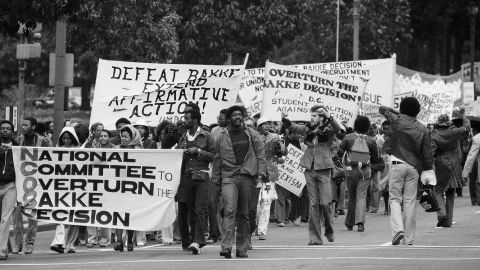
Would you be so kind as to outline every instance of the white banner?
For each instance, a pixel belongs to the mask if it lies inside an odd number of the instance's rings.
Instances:
[[[134,123],[140,119],[145,119],[148,125],[155,126],[162,120],[168,120],[175,122],[183,118],[183,113],[186,105],[190,102],[197,103],[202,113],[202,124],[209,124],[216,123],[216,118],[220,110],[235,105],[241,78],[244,73],[244,65],[224,66],[164,64],[111,61],[100,59],[98,66],[90,123],[101,122],[108,129],[114,130],[116,120],[123,117]]]
[[[300,166],[300,160],[304,153],[301,150],[290,144],[289,144],[287,148],[288,153],[283,164],[278,164],[279,177],[276,183],[291,192],[300,197],[303,189],[306,184],[306,181],[304,173],[304,168]]]
[[[141,231],[154,231],[171,225],[176,218],[174,197],[179,185],[183,152],[179,150],[90,149],[13,147],[14,162],[16,171],[17,201],[23,206],[26,213],[36,220],[54,223],[136,230]]]
[[[452,115],[454,103],[456,99],[461,99],[461,89],[462,81],[460,77],[460,73],[447,76],[438,76],[426,74],[410,70],[402,67],[398,67],[397,71],[395,87],[395,96],[393,108],[398,110],[402,98],[409,96],[415,96],[419,101],[421,105],[421,112],[417,119],[424,124],[435,123],[439,115],[444,114]]]
[[[263,92],[264,82],[264,68],[258,68],[254,69],[249,69],[245,70],[245,73],[240,84],[239,96],[242,103],[251,117],[258,113],[261,113],[261,108]]]
[[[334,76],[349,80],[366,84],[364,94],[362,100],[371,104],[387,106],[391,107],[394,96],[394,77],[396,69],[396,59],[394,56],[393,58],[365,60],[311,64],[296,65],[296,66],[310,71],[319,72],[326,75]]]
[[[280,121],[282,112],[287,114],[289,119],[293,121],[310,121],[310,108],[316,105],[324,105],[335,119],[347,122],[351,127],[358,113],[359,103],[364,90],[364,84],[356,82],[349,81],[336,77],[329,76],[293,67],[285,66],[267,62],[266,66],[265,83],[265,87],[263,92],[262,109],[262,116],[267,116],[273,121]]]

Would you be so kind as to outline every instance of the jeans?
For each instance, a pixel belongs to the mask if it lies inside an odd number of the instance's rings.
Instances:
[[[289,216],[292,206],[292,200],[291,202],[292,193],[279,185],[275,185],[275,188],[277,192],[278,198],[278,199],[275,203],[276,216],[278,224],[279,223],[285,223],[286,220]]]
[[[192,242],[188,219],[189,221],[188,215],[189,217],[188,207],[186,202],[178,202],[178,210],[177,217],[180,233],[181,238],[182,246],[183,249],[187,249],[190,245]]]
[[[24,240],[23,235],[25,234],[25,244],[30,245],[34,245],[36,236],[38,222],[32,219],[28,219],[28,226],[25,233],[23,221],[23,215],[21,211],[20,207],[15,207],[13,215],[13,222],[14,240],[16,245],[19,246],[23,245]]]
[[[361,168],[357,167],[353,167],[349,170],[346,171],[346,181],[348,192],[348,211],[346,217],[345,226],[352,226],[357,225],[361,223],[365,224],[365,214],[367,207],[366,203],[367,193],[371,180],[371,170],[369,166]]]
[[[249,216],[249,227],[250,235],[254,232],[257,227],[257,208],[259,200],[259,195],[260,189],[255,187],[256,188],[252,188],[252,190],[249,203],[249,212],[248,210]]]
[[[236,234],[236,242],[237,252],[246,252],[248,247],[248,242],[250,238],[249,227],[249,204],[252,191],[254,187],[254,180],[253,176],[245,175],[236,175],[229,178],[222,179],[223,220],[224,234],[222,234],[222,240],[221,244],[222,250],[232,249],[234,237]]]
[[[404,163],[400,164],[392,165],[389,183],[389,202],[391,214],[390,216],[390,220],[392,231],[392,236],[401,231],[405,232],[405,244],[413,244],[415,236],[416,224],[416,199],[419,175],[417,170],[409,164]],[[403,214],[402,211],[402,202],[403,204]]]
[[[439,208],[440,208],[437,214],[439,220],[445,218],[447,219],[447,225],[452,225],[453,215],[454,203],[455,193],[455,189],[451,188],[448,188],[445,192],[439,191],[435,188],[435,194],[434,194],[439,204]],[[444,195],[445,193],[445,197],[444,199]]]
[[[0,256],[4,257],[8,256],[7,246],[9,238],[9,228],[12,222],[12,217],[14,209],[16,202],[16,195],[17,195],[15,183],[11,182],[4,185],[0,186],[0,195],[1,209],[0,232]]]
[[[310,205],[309,220],[309,238],[310,242],[319,244],[323,243],[321,236],[321,217],[322,215],[325,223],[325,236],[333,235],[333,229],[331,221],[331,211],[329,204],[331,201],[331,169],[323,170],[316,171],[308,170],[304,173],[306,179]]]
[[[202,248],[206,243],[205,234],[205,227],[206,211],[208,207],[209,182],[205,181],[199,181],[193,180],[190,178],[185,180],[190,182],[186,184],[187,203],[189,224],[190,222],[191,235],[193,242],[198,243]]]
[[[332,180],[331,186],[332,188],[332,192],[333,198],[332,196],[332,201],[336,202],[335,209],[336,211],[343,210],[344,210],[345,206],[345,197],[346,185],[346,181],[341,181],[340,183],[336,182],[338,181]]]
[[[371,206],[372,208],[372,212],[373,210],[377,210],[379,209],[380,189],[379,191],[380,172],[372,172],[372,179],[371,183],[369,187],[371,195],[370,207]]]
[[[209,195],[208,210],[209,216],[208,214],[209,228],[209,238],[215,240],[216,240],[220,237],[219,222],[217,218],[218,207],[219,203],[219,199],[221,192],[221,188],[213,182],[209,182]]]

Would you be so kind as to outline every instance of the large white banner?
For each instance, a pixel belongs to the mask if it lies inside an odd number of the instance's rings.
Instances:
[[[337,77],[329,76],[293,67],[285,66],[267,62],[266,66],[265,85],[263,92],[262,109],[262,116],[267,116],[273,121],[280,121],[282,113],[287,114],[289,119],[293,121],[310,121],[310,108],[316,105],[324,105],[334,118],[340,121],[344,121],[353,127],[353,123],[358,113],[359,103],[363,94],[365,85],[361,83],[345,80]]]
[[[395,88],[394,108],[398,110],[401,101],[404,97],[413,96],[417,98],[421,105],[421,112],[417,119],[424,124],[435,123],[439,115],[443,114],[447,114],[451,116],[453,110],[454,102],[461,98],[462,89],[461,91],[462,84],[461,74],[457,73],[449,76],[439,76],[431,75],[410,70],[399,66],[397,70]]]
[[[387,106],[392,106],[394,95],[394,84],[396,65],[396,57],[391,58],[352,61],[340,62],[336,62],[309,64],[295,65],[298,67],[307,70],[321,73],[327,75],[334,76],[349,80],[366,84],[364,94],[362,100],[368,103],[373,104]]]
[[[183,118],[185,107],[189,102],[197,103],[202,113],[202,123],[207,124],[215,123],[219,111],[235,104],[241,79],[244,73],[244,65],[227,66],[195,65],[164,64],[111,61],[100,59],[98,66],[90,123],[101,122],[108,129],[115,129],[115,121],[123,117],[134,123],[140,119],[145,119],[148,125],[156,126],[161,120],[169,120],[175,122]]]
[[[279,177],[276,183],[291,192],[300,197],[303,189],[306,184],[306,181],[304,173],[304,168],[300,166],[300,160],[304,153],[301,150],[290,144],[289,144],[287,148],[287,155],[283,164],[278,164]]]
[[[176,218],[174,197],[179,185],[183,152],[179,150],[90,149],[13,147],[13,151],[16,175],[17,199],[26,213],[36,220],[57,223],[87,226],[127,229],[143,231],[151,231],[170,226]]]

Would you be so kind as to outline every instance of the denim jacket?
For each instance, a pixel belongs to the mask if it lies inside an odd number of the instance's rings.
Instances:
[[[185,172],[192,173],[202,171],[209,171],[209,164],[213,159],[215,152],[215,148],[213,136],[209,132],[204,130],[200,128],[200,132],[193,142],[194,147],[200,149],[199,154],[184,154],[184,162]],[[187,149],[187,135],[186,131],[181,137],[178,144],[177,149]]]
[[[420,172],[433,169],[433,158],[431,148],[431,136],[426,127],[418,121],[416,118],[401,114],[388,107],[381,106],[379,112],[391,123],[392,133],[389,137],[389,154],[393,155],[397,158],[402,160],[415,168]]]

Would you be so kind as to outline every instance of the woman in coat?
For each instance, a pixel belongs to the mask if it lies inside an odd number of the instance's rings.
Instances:
[[[120,134],[121,142],[118,148],[123,149],[142,149],[142,145],[141,138],[139,131],[131,125],[124,125],[120,130]],[[122,253],[124,247],[122,239],[123,235],[123,229],[116,229],[117,242],[115,243],[114,250],[117,251],[121,251]],[[127,251],[133,251],[133,242],[134,230],[127,230]],[[143,238],[145,238],[145,232],[139,232],[139,235],[143,235]]]
[[[462,157],[460,145],[460,139],[470,132],[470,125],[468,120],[464,118],[463,126],[459,128],[452,127],[450,118],[446,113],[439,116],[437,123],[438,129],[436,133],[432,135],[432,154],[434,158],[435,173],[437,180],[437,184],[435,187],[435,195],[439,203],[438,220],[437,227],[451,227],[452,223],[454,202],[455,193],[455,189],[463,186],[462,175],[462,164],[461,166]]]

